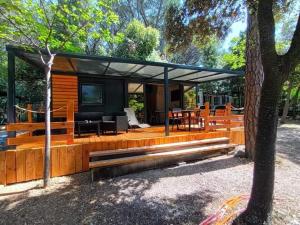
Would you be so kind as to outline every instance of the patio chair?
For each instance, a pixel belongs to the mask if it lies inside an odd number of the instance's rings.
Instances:
[[[119,131],[126,131],[127,134],[128,130],[128,121],[127,116],[117,115],[104,115],[106,116],[102,116],[102,120],[101,125],[102,134],[107,133],[105,132],[110,131],[114,133],[114,134],[118,134]]]
[[[177,128],[177,130],[179,130],[179,126],[182,122],[182,117],[178,117],[174,115],[172,111],[169,111],[168,114],[169,119],[170,123],[172,126],[172,132],[173,130],[174,124],[176,124]]]
[[[131,108],[124,108],[125,113],[126,112],[128,119],[128,123],[130,128],[134,128],[138,127],[139,128],[148,128],[151,126],[148,124],[143,123],[145,124],[143,124],[139,123],[139,122],[136,117],[134,110]]]

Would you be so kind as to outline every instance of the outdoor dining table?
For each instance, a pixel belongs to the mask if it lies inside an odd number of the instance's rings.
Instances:
[[[178,119],[178,114],[180,113],[184,113],[183,114],[185,113],[188,114],[189,129],[190,132],[191,130],[191,115],[193,111],[194,113],[194,110],[190,109],[186,109],[182,110],[174,111],[172,113],[174,116],[175,114]]]

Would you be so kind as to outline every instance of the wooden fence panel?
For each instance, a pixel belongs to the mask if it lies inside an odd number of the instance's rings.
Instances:
[[[39,179],[43,178],[44,170],[44,148],[39,148],[35,150],[35,160],[36,164],[35,173],[35,179]]]
[[[53,177],[60,176],[59,159],[59,147],[53,147],[51,150],[51,177]]]
[[[2,151],[0,151],[0,185],[6,185],[7,181],[6,183],[6,152]]]
[[[35,153],[35,149],[30,149],[26,150],[26,181],[32,180],[36,179],[36,168]]]
[[[75,154],[75,172],[77,173],[82,171],[82,145],[76,145],[78,146],[74,146]]]
[[[16,169],[16,152],[14,151],[8,150],[10,151],[6,151],[6,183],[9,184],[15,183],[17,182]]]
[[[16,164],[17,182],[21,182],[26,180],[26,151],[20,150],[22,151],[16,151]]]

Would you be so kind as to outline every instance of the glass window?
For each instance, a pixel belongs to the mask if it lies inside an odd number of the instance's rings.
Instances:
[[[103,104],[103,85],[99,84],[81,84],[81,103],[84,104]]]

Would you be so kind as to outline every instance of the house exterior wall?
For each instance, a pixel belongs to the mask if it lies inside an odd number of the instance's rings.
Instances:
[[[77,76],[63,75],[53,74],[52,77],[52,109],[54,110],[53,115],[53,117],[66,117],[66,107],[67,103],[70,99],[74,101],[74,112],[78,112],[78,80]],[[62,107],[65,107],[60,110],[56,110]]]

